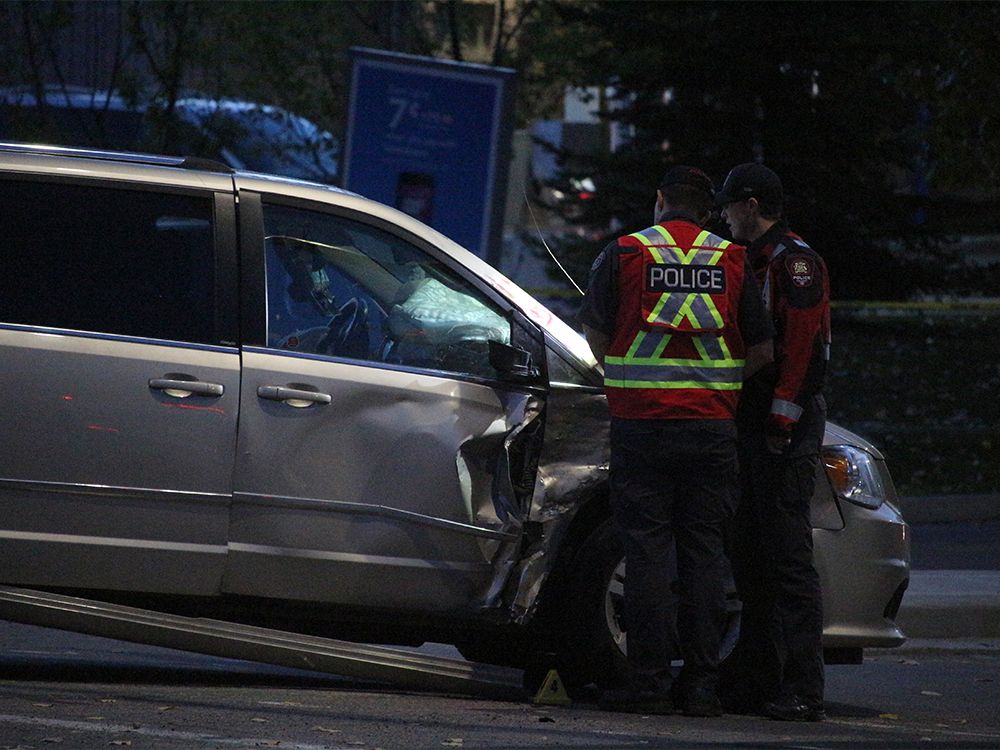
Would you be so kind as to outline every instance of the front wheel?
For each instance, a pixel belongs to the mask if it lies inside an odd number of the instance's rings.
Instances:
[[[627,636],[624,625],[624,584],[626,572],[623,547],[612,521],[608,519],[593,531],[576,556],[570,590],[570,624],[568,628],[568,651],[563,660],[570,665],[573,682],[577,684],[596,683],[602,688],[620,686],[628,680],[630,670],[627,658]],[[720,659],[728,655],[735,645],[739,632],[740,608],[731,576],[727,575],[727,612],[720,652]],[[676,622],[677,601],[676,584],[676,560],[672,553],[670,561],[672,586],[664,595],[669,598],[672,623]],[[668,635],[674,652],[679,654],[676,625]]]

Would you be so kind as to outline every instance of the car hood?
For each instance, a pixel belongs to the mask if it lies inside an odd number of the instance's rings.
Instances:
[[[878,459],[884,460],[884,456],[876,447],[866,440],[858,435],[840,426],[827,421],[826,425],[824,439],[824,445],[851,445],[862,449]]]

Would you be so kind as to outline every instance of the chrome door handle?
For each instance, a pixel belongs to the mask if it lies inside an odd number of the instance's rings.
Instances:
[[[149,379],[148,385],[150,389],[164,391],[166,395],[178,398],[183,398],[193,395],[220,397],[224,392],[224,385],[216,383],[165,378]]]
[[[304,408],[313,404],[328,405],[332,399],[329,394],[313,391],[282,386],[267,385],[258,387],[257,392],[258,397],[268,400],[280,401],[297,408]]]

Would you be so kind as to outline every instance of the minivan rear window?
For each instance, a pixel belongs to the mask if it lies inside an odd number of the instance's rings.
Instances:
[[[217,343],[214,319],[215,298],[212,198],[208,197],[38,181],[0,180],[0,202],[3,220],[0,224],[0,322],[195,343]]]

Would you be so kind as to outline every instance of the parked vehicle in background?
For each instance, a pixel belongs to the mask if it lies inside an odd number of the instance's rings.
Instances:
[[[594,199],[597,189],[592,177],[580,172],[587,160],[581,155],[573,155],[573,149],[593,151],[600,147],[595,143],[600,132],[597,128],[554,120],[535,121],[531,132],[533,143],[529,165],[530,183],[533,199],[540,205],[555,211],[565,219],[576,220],[584,216],[588,203]]]
[[[185,96],[173,102],[131,101],[117,92],[87,89],[82,87],[49,85],[41,95],[28,85],[0,89],[0,140],[51,142],[73,147],[101,147],[132,151],[159,149],[168,141],[174,152],[219,160],[233,168],[274,174],[331,184],[337,179],[339,147],[336,137],[307,119],[275,106],[237,100]]]
[[[621,627],[622,552],[610,525],[608,503],[608,419],[600,372],[582,337],[496,270],[421,222],[395,209],[336,188],[173,157],[2,143],[0,173],[4,242],[0,244],[0,424],[0,582],[177,612],[378,643],[452,642],[471,659],[529,667],[556,658],[569,682],[615,683],[625,675],[626,636]],[[909,537],[883,456],[863,439],[830,425],[813,510],[816,561],[824,586],[825,642],[830,659],[856,661],[865,647],[897,646],[904,638],[894,621],[909,573]],[[738,628],[738,602],[733,600],[730,635]]]
[[[183,98],[175,101],[174,110],[178,118],[192,127],[204,139],[202,144],[193,144],[186,152],[211,155],[217,153],[225,163],[237,169],[268,173],[329,184],[337,179],[339,146],[335,137],[309,120],[278,107],[229,99]]]

